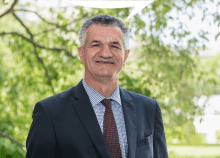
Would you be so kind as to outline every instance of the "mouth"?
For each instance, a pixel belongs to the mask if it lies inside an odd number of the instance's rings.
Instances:
[[[115,64],[112,62],[106,62],[100,61],[96,61],[96,63],[105,64]]]

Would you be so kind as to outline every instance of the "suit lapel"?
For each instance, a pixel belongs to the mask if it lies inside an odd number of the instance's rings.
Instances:
[[[136,109],[135,105],[131,102],[131,99],[129,95],[124,89],[120,88],[120,93],[122,104],[124,114],[126,130],[128,142],[128,158],[135,158],[136,152],[137,133],[137,120]]]
[[[94,111],[91,104],[88,96],[82,84],[82,79],[77,86],[76,85],[74,95],[77,101],[73,102],[74,107],[76,110],[89,135],[91,138],[91,139],[102,157],[107,158],[111,158],[106,144],[103,136],[99,125]]]
[[[105,141],[103,136],[99,125],[94,111],[91,104],[88,96],[82,84],[82,80],[81,80],[74,90],[74,95],[76,99],[77,100],[73,102],[73,105],[76,110],[90,137],[102,157],[107,158],[111,158]],[[137,120],[136,109],[135,105],[131,102],[131,99],[129,95],[124,89],[120,88],[120,93],[123,110],[124,114],[126,130],[128,142],[128,158],[135,158],[136,151],[137,133]]]

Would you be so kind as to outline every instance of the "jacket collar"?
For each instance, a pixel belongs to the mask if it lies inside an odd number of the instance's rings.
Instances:
[[[74,96],[76,100],[73,103],[73,105],[79,115],[79,116],[87,131],[91,138],[91,139],[102,157],[107,158],[111,158],[106,144],[99,125],[95,114],[88,96],[84,88],[81,80],[75,88],[74,91]],[[121,101],[123,109],[125,120],[126,131],[128,140],[128,158],[135,158],[136,151],[137,133],[137,126],[136,128],[137,122],[136,107],[132,102],[132,100],[130,96],[127,91],[119,87],[120,91]]]
[[[105,100],[105,97],[96,90],[89,86],[86,82],[84,78],[82,80],[83,86],[89,97],[91,103],[94,109],[94,106],[101,102],[104,98]],[[112,94],[109,98],[106,98],[107,99],[111,99],[115,101],[120,105],[121,105],[121,101],[119,89],[119,87],[118,85]]]

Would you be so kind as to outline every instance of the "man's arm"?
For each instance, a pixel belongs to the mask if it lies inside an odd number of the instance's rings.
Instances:
[[[156,103],[156,113],[155,124],[154,135],[153,142],[154,154],[154,158],[168,158],[167,148],[165,135],[164,130],[163,122],[162,117],[161,111],[159,106],[157,102]]]
[[[26,154],[26,158],[54,158],[56,157],[55,154],[56,143],[54,131],[50,116],[46,107],[42,101],[36,104],[32,115],[33,121],[27,138],[26,143],[27,152]]]

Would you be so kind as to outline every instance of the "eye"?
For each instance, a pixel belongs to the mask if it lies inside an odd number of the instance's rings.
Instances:
[[[96,44],[92,45],[92,47],[97,47],[101,45],[99,44]]]
[[[111,47],[115,48],[120,49],[118,46],[112,45]]]

